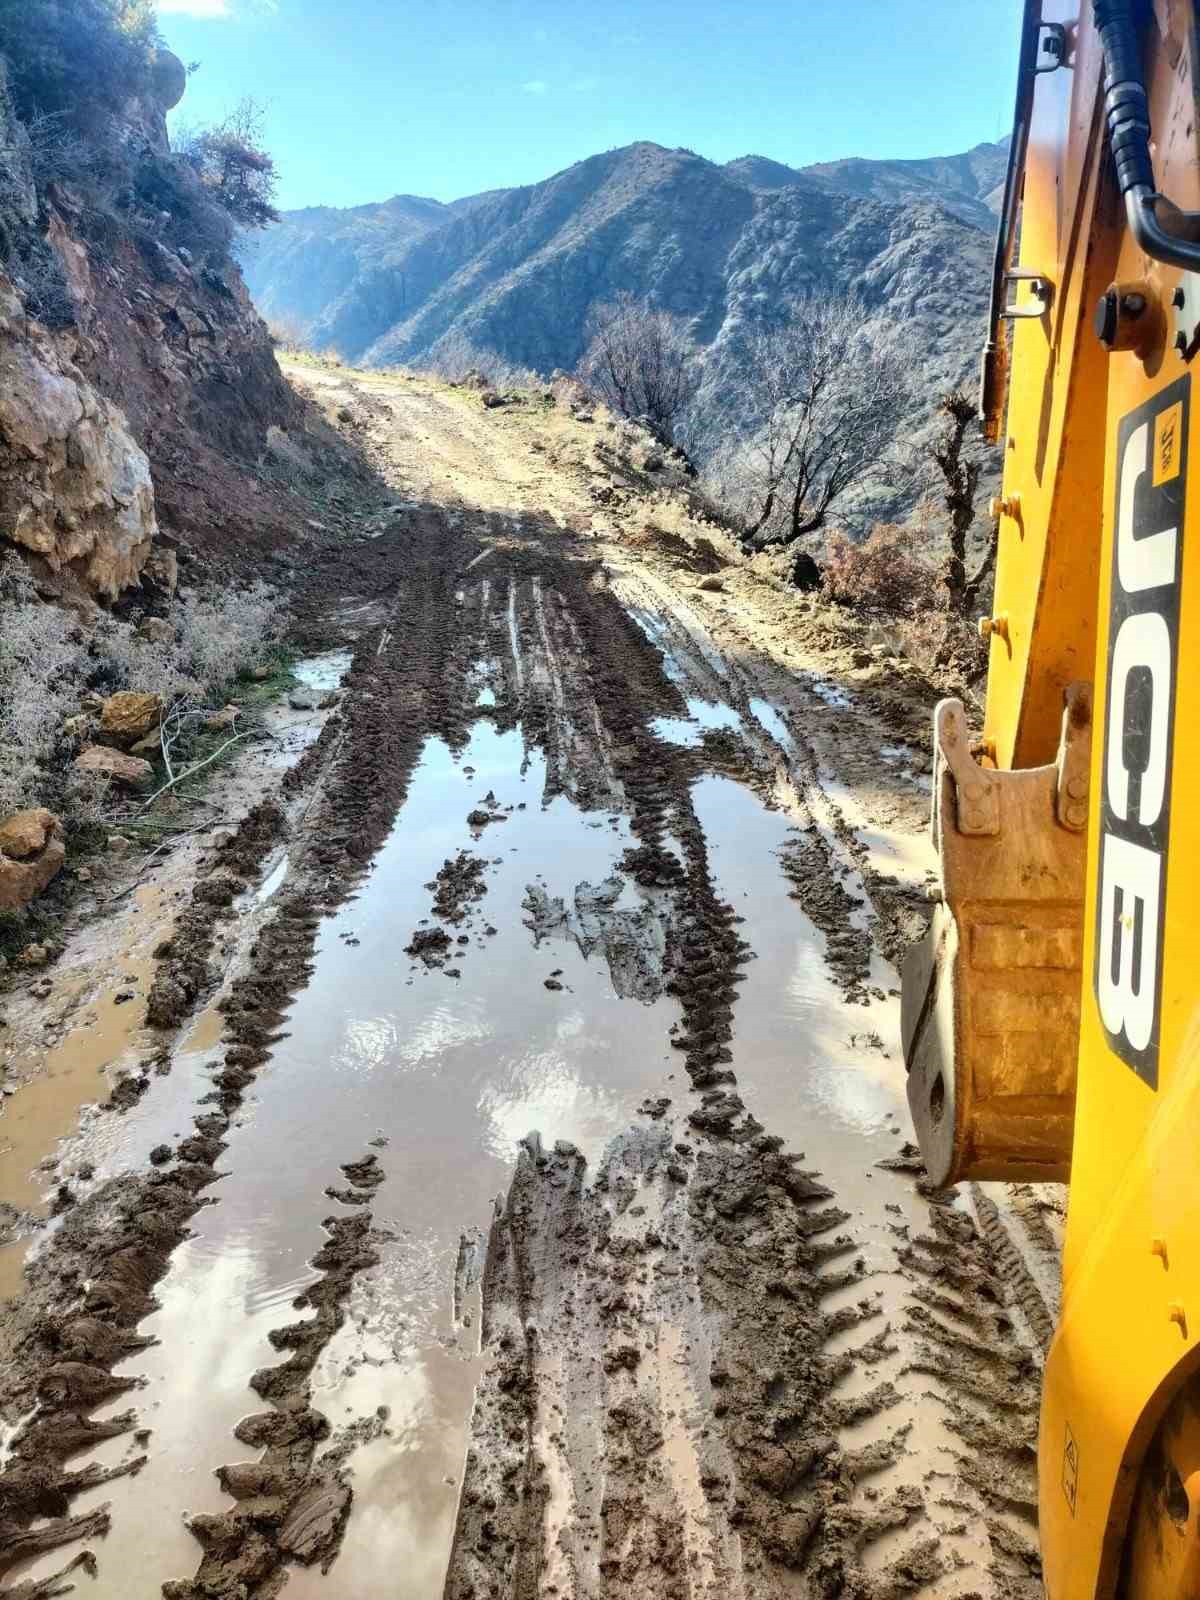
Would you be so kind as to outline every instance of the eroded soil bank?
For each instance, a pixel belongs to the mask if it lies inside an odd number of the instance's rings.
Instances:
[[[298,375],[330,414],[347,413],[394,495],[314,577],[353,652],[339,705],[314,743],[211,853],[144,978],[159,1070],[122,1110],[91,1115],[35,1182],[50,1192],[70,1172],[70,1201],[34,1241],[3,1323],[0,1594],[207,1597],[507,1597],[1038,1595],[1033,1469],[1040,1360],[1054,1308],[1058,1197],[1026,1188],[930,1193],[906,1139],[894,961],[923,924],[926,691],[917,675],[847,646],[817,613],[737,564],[700,591],[695,568],[721,566],[720,543],[613,457],[598,429],[542,405],[485,412],[474,395],[418,380],[317,370]],[[33,1145],[7,1184],[26,1192]]]

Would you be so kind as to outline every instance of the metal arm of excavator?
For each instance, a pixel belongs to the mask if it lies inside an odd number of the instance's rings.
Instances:
[[[942,875],[930,933],[905,964],[903,1026],[912,1113],[929,1177],[942,1186],[963,1179],[1071,1180],[1060,1320],[1046,1360],[1039,1453],[1039,1523],[1049,1600],[1181,1600],[1200,1595],[1200,945],[1200,766],[1192,733],[1200,720],[1200,512],[1187,484],[1200,412],[1191,399],[1200,346],[1200,119],[1196,0],[1027,0],[1011,158],[997,243],[981,400],[985,432],[1005,445],[998,556],[983,729],[973,741],[961,703],[945,701],[935,711],[932,827]]]

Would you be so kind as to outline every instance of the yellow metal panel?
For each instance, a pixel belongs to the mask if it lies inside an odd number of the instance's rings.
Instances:
[[[1148,1443],[1181,1380],[1200,1359],[1200,966],[1196,932],[1200,898],[1200,767],[1193,733],[1200,717],[1200,410],[1187,366],[1167,343],[1146,362],[1130,351],[1108,356],[1102,542],[1095,565],[1102,576],[1095,674],[1095,724],[1078,1088],[1061,1320],[1047,1364],[1039,1457],[1041,1528],[1049,1600],[1093,1600],[1116,1593],[1133,1496]],[[1148,31],[1147,69],[1159,186],[1184,208],[1200,207],[1190,53],[1152,24]],[[1178,520],[1175,542],[1157,549],[1182,550],[1177,580],[1133,585],[1125,599],[1113,546],[1118,530],[1139,563],[1153,558],[1146,542]],[[1142,1526],[1136,1600],[1179,1600],[1178,1564],[1147,1561]],[[1125,236],[1115,277],[1148,280],[1168,308],[1179,273],[1149,263]],[[1100,885],[1109,853],[1126,835],[1148,854],[1143,875]],[[1169,845],[1151,846],[1146,828],[1127,830],[1121,811],[1139,825],[1160,814],[1169,818]],[[1172,594],[1178,597],[1178,620],[1142,624],[1143,611],[1169,614]],[[1161,933],[1152,890],[1157,873],[1165,873]],[[1161,497],[1184,491],[1181,520]],[[1118,671],[1123,635],[1135,672]],[[1162,991],[1154,980],[1157,947]]]
[[[1045,317],[1014,322],[1003,495],[1019,497],[1017,513],[1001,518],[995,611],[1008,614],[1008,639],[992,635],[984,735],[994,742],[998,766],[1025,767],[1051,761],[1057,745],[1063,691],[1072,680],[1091,678],[1095,635],[1095,583],[1101,484],[1098,461],[1103,449],[1107,355],[1090,331],[1092,308],[1112,277],[1117,237],[1116,198],[1109,196],[1109,226],[1091,226],[1101,162],[1097,45],[1085,27],[1068,68],[1039,77],[1035,92],[1021,221],[1021,267],[1045,274],[1054,282],[1054,299]],[[1080,8],[1061,0],[1046,0],[1044,18],[1072,24]]]

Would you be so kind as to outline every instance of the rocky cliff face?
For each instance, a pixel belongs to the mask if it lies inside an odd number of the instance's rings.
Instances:
[[[132,437],[126,416],[97,392],[67,354],[66,341],[57,341],[28,316],[10,281],[0,273],[0,528],[8,539],[43,558],[55,573],[71,569],[91,592],[111,598],[136,581],[148,557],[157,528],[149,459]]]
[[[296,423],[300,407],[278,371],[269,337],[227,252],[225,235],[208,228],[190,175],[170,159],[164,112],[182,92],[185,77],[178,61],[161,51],[104,137],[118,140],[130,165],[130,180],[110,209],[103,209],[91,184],[91,154],[83,144],[67,152],[81,175],[76,182],[64,154],[38,147],[45,130],[24,126],[8,91],[3,54],[0,66],[0,539],[20,546],[62,581],[75,582],[89,595],[112,599],[138,579],[158,535],[208,534],[215,504],[228,502],[234,481],[247,479],[266,446],[268,429]]]
[[[157,529],[149,460],[132,436],[124,413],[99,393],[74,360],[79,344],[73,332],[53,333],[29,314],[13,280],[0,268],[0,534],[44,559],[51,571],[74,570],[92,592],[113,597],[136,579],[148,556]],[[6,258],[11,259],[24,241],[24,275],[53,271],[52,249],[38,233],[39,206],[29,155],[11,103],[3,63],[0,58],[0,163],[5,171],[2,224]]]

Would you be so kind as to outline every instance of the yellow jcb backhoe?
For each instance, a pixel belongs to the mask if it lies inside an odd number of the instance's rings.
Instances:
[[[1200,121],[1197,0],[1026,0],[1012,147],[997,247],[981,397],[985,432],[1005,447],[994,615],[980,620],[990,654],[983,732],[973,739],[960,703],[936,708],[933,827],[941,862],[941,895],[929,934],[905,968],[904,1028],[911,1110],[930,1178],[944,1185],[959,1179],[1069,1180],[1061,1313],[1046,1365],[1039,1440],[1039,1505],[1045,1588],[1051,1600],[1200,1598],[1200,744],[1200,558],[1200,405],[1192,395],[1200,360]]]

